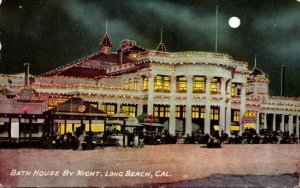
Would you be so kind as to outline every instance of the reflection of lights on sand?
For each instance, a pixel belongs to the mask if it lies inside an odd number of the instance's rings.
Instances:
[[[19,8],[22,8],[22,5],[19,5]]]
[[[240,19],[237,17],[231,17],[229,20],[229,26],[232,28],[236,28],[240,26]]]

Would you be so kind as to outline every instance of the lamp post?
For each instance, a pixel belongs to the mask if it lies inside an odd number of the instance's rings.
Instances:
[[[123,119],[123,126],[122,127],[123,131],[122,129],[123,137],[123,147],[127,147],[125,145],[125,137],[126,123],[126,118]]]

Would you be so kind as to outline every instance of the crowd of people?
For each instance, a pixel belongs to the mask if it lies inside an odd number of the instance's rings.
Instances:
[[[200,134],[197,134],[193,133],[190,137],[189,133],[185,138],[184,144],[208,144],[215,143],[242,144],[294,144],[299,143],[299,138],[296,137],[295,134],[291,134],[291,136],[288,132],[274,131],[262,130],[258,134],[255,129],[249,129],[247,128],[242,135],[239,135],[238,132],[233,132],[231,136],[230,136],[226,133],[223,132],[225,131],[221,131],[220,136],[217,131],[213,136],[200,132]]]

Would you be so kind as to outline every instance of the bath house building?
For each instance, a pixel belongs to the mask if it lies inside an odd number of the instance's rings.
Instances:
[[[142,47],[134,40],[122,40],[116,53],[112,51],[112,42],[107,32],[101,40],[99,46],[99,51],[79,60],[36,76],[30,75],[30,89],[37,93],[41,113],[55,107],[73,97],[78,97],[90,102],[94,107],[110,115],[124,113],[132,117],[136,117],[142,114],[152,115],[157,118],[167,131],[173,134],[186,135],[199,131],[212,134],[223,131],[230,134],[234,131],[241,133],[247,128],[253,128],[258,132],[263,129],[293,133],[299,136],[300,99],[296,97],[288,97],[270,96],[268,90],[269,81],[267,75],[257,67],[250,69],[247,62],[241,62],[226,54],[196,51],[168,52],[164,43],[160,42],[156,50],[149,50]],[[24,103],[17,101],[18,93],[24,86],[24,74],[7,75],[3,74],[0,76],[1,90],[1,106],[16,104],[26,106],[36,101],[28,101]],[[0,127],[6,123],[3,118]]]

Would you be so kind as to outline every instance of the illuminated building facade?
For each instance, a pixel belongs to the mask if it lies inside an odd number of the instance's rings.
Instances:
[[[122,112],[134,117],[144,113],[151,114],[158,119],[171,134],[187,135],[199,131],[212,134],[223,131],[229,134],[235,131],[241,133],[247,128],[254,128],[258,132],[263,129],[293,133],[299,136],[300,99],[295,97],[279,97],[269,96],[268,87],[269,80],[265,74],[257,68],[250,70],[247,63],[234,60],[231,56],[225,54],[206,52],[169,52],[162,41],[155,50],[147,50],[137,45],[136,41],[123,39],[117,52],[112,52],[112,41],[106,33],[100,42],[100,51],[87,57],[32,78],[30,85],[39,95],[39,99],[43,100],[45,109],[51,109],[70,98],[75,96],[91,102],[94,106],[110,115]],[[14,96],[23,86],[23,75],[1,75],[0,79],[2,91],[2,103],[9,101],[15,101]]]

